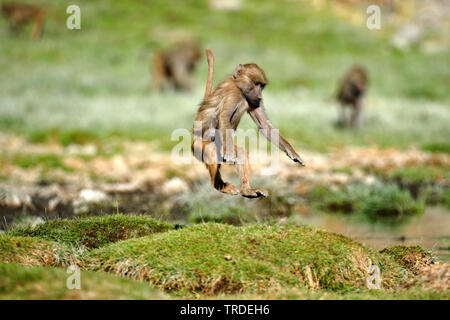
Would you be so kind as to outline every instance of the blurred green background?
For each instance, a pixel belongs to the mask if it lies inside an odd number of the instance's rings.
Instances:
[[[112,0],[76,1],[81,9],[81,30],[68,30],[65,25],[68,15],[64,11],[73,2],[50,0],[32,1],[47,8],[48,14],[43,38],[35,42],[29,39],[29,28],[18,37],[10,37],[5,19],[0,19],[0,130],[24,134],[35,143],[55,138],[64,144],[83,143],[93,140],[103,141],[112,136],[156,141],[162,150],[169,150],[175,143],[170,140],[170,132],[178,127],[190,128],[195,111],[201,99],[207,73],[206,62],[203,57],[196,71],[196,91],[191,94],[172,92],[159,94],[150,92],[151,58],[155,51],[169,47],[178,41],[189,38],[197,41],[204,47],[211,47],[216,57],[215,83],[229,75],[238,63],[257,62],[266,72],[271,83],[265,91],[266,108],[275,125],[299,147],[323,151],[350,144],[407,147],[412,145],[428,150],[449,151],[450,117],[449,106],[450,60],[445,18],[439,28],[418,24],[422,35],[401,48],[394,43],[404,26],[413,23],[421,9],[419,1],[398,1],[396,7],[382,6],[381,30],[369,30],[366,26],[366,5],[350,4],[346,1],[288,1],[244,0],[236,10],[214,10],[207,0],[116,1]],[[338,80],[348,67],[355,62],[365,65],[369,71],[370,85],[365,115],[366,127],[358,133],[339,130],[334,127],[337,111],[333,97]],[[242,127],[253,127],[247,118]]]

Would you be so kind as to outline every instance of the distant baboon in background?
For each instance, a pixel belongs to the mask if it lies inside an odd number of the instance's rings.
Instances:
[[[337,95],[337,99],[340,104],[340,125],[347,127],[359,127],[361,124],[361,116],[363,100],[367,88],[368,78],[367,72],[365,68],[359,65],[353,65],[340,81]],[[347,116],[346,107],[350,107],[350,117]]]
[[[191,91],[194,86],[194,71],[197,63],[201,55],[200,50],[197,44],[190,42],[183,42],[166,51],[161,51],[156,53],[153,59],[153,73],[152,90],[165,90],[170,89]]]
[[[31,38],[36,39],[41,36],[46,12],[43,8],[27,4],[17,3],[4,3],[2,6],[2,12],[5,17],[10,20],[10,28],[13,33],[18,34],[22,29],[25,24],[32,23],[33,25],[31,33]]]

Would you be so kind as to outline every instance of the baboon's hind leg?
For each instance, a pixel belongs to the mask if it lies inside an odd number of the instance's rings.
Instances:
[[[239,175],[241,185],[240,186],[240,192],[242,196],[250,198],[264,197],[268,197],[268,191],[264,189],[260,188],[254,188],[256,189],[251,188],[250,183],[251,172],[248,154],[244,148],[237,147],[235,146],[236,157],[237,161],[236,164],[236,168]]]
[[[354,104],[354,107],[352,115],[350,122],[350,126],[353,128],[360,128],[362,119],[361,120],[362,105],[362,101],[360,97]]]
[[[218,159],[216,149],[216,145],[212,142],[203,142],[203,158],[202,160],[205,164],[208,169],[211,178],[211,182],[214,188],[223,193],[234,195],[240,194],[237,187],[230,183],[223,181],[220,172],[220,164],[218,163]]]
[[[349,126],[349,121],[346,110],[347,106],[345,104],[341,103],[339,106],[339,117],[340,121],[339,125],[344,128]]]

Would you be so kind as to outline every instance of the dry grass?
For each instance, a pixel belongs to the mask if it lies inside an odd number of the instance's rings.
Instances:
[[[16,263],[31,266],[55,266],[75,264],[79,263],[76,251],[56,243],[40,239],[24,237],[19,237],[4,235],[0,235],[0,263]]]

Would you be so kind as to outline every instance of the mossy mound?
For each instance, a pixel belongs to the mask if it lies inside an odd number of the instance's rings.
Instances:
[[[51,220],[35,227],[28,227],[16,229],[9,232],[10,235],[19,236],[37,237],[73,245],[82,245],[88,248],[97,248],[107,244],[127,239],[140,237],[173,229],[172,225],[154,219],[149,217],[142,216],[117,214],[68,220]]]
[[[317,289],[344,290],[354,288],[364,288],[368,273],[369,266],[373,264],[380,268],[383,288],[391,288],[396,284],[404,270],[392,259],[343,236],[303,226],[277,226],[259,225],[244,227],[237,227],[221,224],[208,223],[140,238],[123,241],[91,251],[85,262],[87,268],[106,271],[149,282],[168,291],[183,295],[205,295],[251,293],[256,293],[280,287],[303,287]]]
[[[38,300],[43,299],[47,300],[52,299],[58,300],[65,299],[163,299],[168,297],[156,289],[150,287],[147,283],[143,283],[126,278],[100,273],[81,271],[80,276],[80,289],[67,289],[67,279],[70,275],[63,269],[44,267],[27,267],[15,264],[0,264],[0,299],[15,299]]]
[[[404,267],[408,270],[417,275],[426,267],[430,265],[435,263],[435,259],[430,252],[425,250],[419,246],[402,246],[398,245],[400,246],[395,246],[381,250],[380,253],[387,255],[393,258],[396,262]]]
[[[15,263],[32,266],[36,266],[45,265],[50,266],[67,265],[76,262],[76,256],[67,248],[63,245],[41,239],[28,237],[20,237],[5,235],[0,235],[0,263]]]

